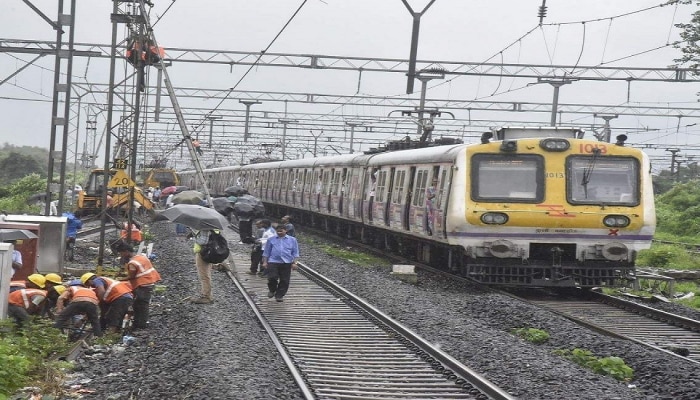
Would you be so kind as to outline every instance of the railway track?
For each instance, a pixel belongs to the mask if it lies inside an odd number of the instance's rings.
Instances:
[[[247,256],[237,255],[229,275],[242,292],[285,359],[295,379],[308,398],[363,399],[511,399],[508,394],[370,305],[304,266],[292,275],[292,290],[281,304],[267,297],[266,278],[245,274],[249,261]]]
[[[534,298],[532,294],[520,294],[513,296],[559,314],[577,323],[604,334],[630,340],[679,357],[689,362],[700,363],[700,322],[668,313],[618,298],[591,291],[586,291],[587,298],[576,297],[565,299],[560,297]],[[449,274],[455,279],[466,279],[415,261],[405,259],[395,254],[380,253],[398,262],[414,264],[418,268],[438,274]],[[354,246],[380,254],[374,247],[351,241]],[[475,282],[477,286],[486,290],[493,290]],[[511,296],[507,291],[496,290],[500,292]]]
[[[700,364],[700,322],[691,319],[661,311],[621,299],[594,292],[587,292],[585,298],[535,297],[530,296],[520,297],[525,300],[563,316],[573,321],[605,334],[633,341],[679,357],[687,361]]]

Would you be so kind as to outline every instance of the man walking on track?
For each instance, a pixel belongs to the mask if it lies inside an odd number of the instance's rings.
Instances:
[[[291,271],[297,267],[297,260],[299,257],[299,249],[297,239],[287,235],[285,226],[281,224],[276,227],[277,236],[269,238],[265,244],[263,252],[263,261],[262,266],[266,269],[268,278],[268,298],[275,297],[277,302],[282,302],[288,290],[291,277]]]

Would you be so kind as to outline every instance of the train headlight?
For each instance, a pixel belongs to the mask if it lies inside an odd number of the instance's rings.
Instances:
[[[625,227],[630,224],[630,220],[628,217],[621,215],[609,215],[604,218],[603,222],[605,226],[610,227]]]
[[[612,242],[603,246],[602,250],[602,254],[605,259],[612,261],[618,261],[627,259],[628,251],[627,246],[622,243],[618,242]]]
[[[499,225],[505,224],[508,220],[508,216],[505,213],[489,212],[481,215],[481,221],[486,224]]]
[[[570,144],[567,140],[563,139],[551,138],[540,141],[540,147],[546,151],[562,152],[567,150],[570,148]]]
[[[517,141],[511,140],[507,140],[503,141],[499,149],[503,152],[516,152],[517,150]]]

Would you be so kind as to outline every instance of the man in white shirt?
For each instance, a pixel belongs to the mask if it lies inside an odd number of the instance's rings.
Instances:
[[[15,240],[9,240],[4,242],[7,243],[13,244],[12,265],[12,272],[11,277],[14,276],[15,272],[20,269],[22,268],[23,264],[22,256],[20,252],[13,247],[17,244]]]

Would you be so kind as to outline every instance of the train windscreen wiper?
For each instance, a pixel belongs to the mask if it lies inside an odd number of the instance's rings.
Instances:
[[[588,196],[587,187],[591,179],[598,156],[600,153],[600,149],[594,147],[593,151],[593,155],[589,161],[588,166],[584,170],[581,184],[584,190],[584,196],[587,200]]]

